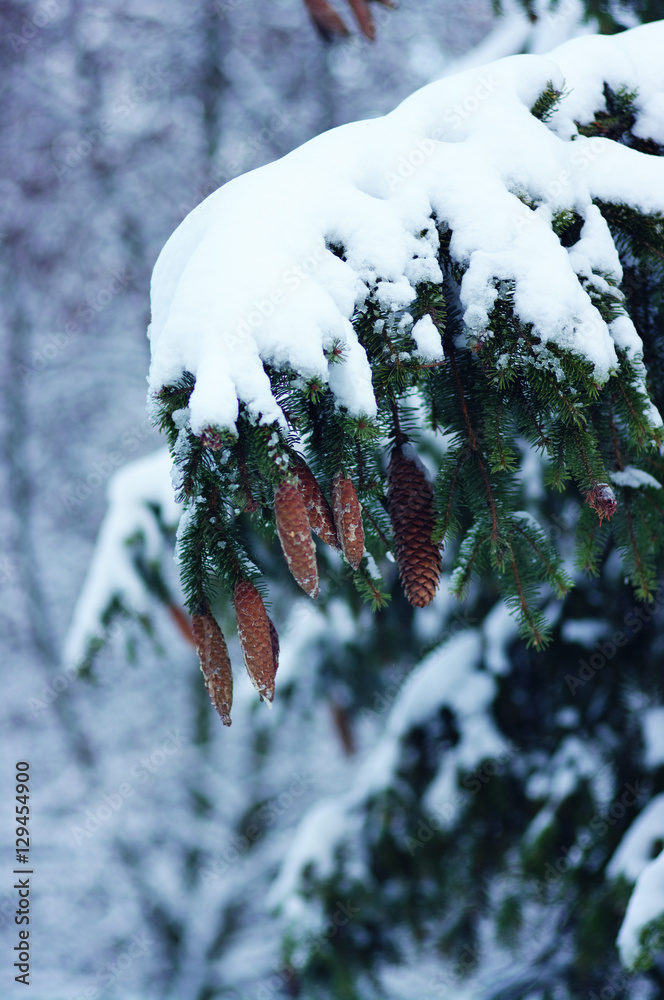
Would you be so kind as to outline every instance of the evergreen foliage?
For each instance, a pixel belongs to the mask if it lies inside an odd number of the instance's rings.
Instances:
[[[332,507],[339,475],[350,478],[362,503],[366,553],[357,570],[341,557],[332,535],[316,548],[321,589],[316,605],[332,624],[305,648],[301,671],[279,683],[275,727],[257,719],[250,766],[258,770],[277,760],[288,718],[298,709],[297,740],[311,703],[340,705],[347,746],[365,736],[368,755],[377,740],[390,769],[382,785],[348,773],[350,793],[332,792],[331,828],[340,832],[323,865],[305,857],[291,889],[298,905],[284,909],[283,967],[248,993],[252,1000],[285,994],[342,1000],[404,995],[385,984],[386,970],[433,968],[423,999],[460,994],[469,978],[477,1000],[577,1000],[658,996],[664,985],[660,920],[644,928],[634,976],[620,967],[614,945],[632,887],[628,879],[611,875],[610,862],[647,802],[664,792],[664,766],[643,761],[646,710],[662,703],[661,570],[664,516],[661,430],[651,421],[651,403],[664,412],[663,219],[638,213],[633,206],[595,200],[620,252],[624,281],[599,271],[578,278],[607,323],[627,312],[644,343],[644,362],[618,349],[618,369],[600,386],[584,358],[539,340],[517,314],[513,287],[496,280],[497,297],[486,334],[472,339],[463,324],[458,295],[464,268],[450,254],[451,230],[435,215],[420,238],[435,239],[443,282],[421,284],[407,310],[387,311],[375,286],[352,319],[371,364],[379,415],[374,419],[353,417],[337,405],[327,384],[269,364],[264,366],[287,423],[264,426],[242,408],[234,435],[211,426],[197,437],[188,429],[187,406],[196,381],[189,373],[160,392],[156,410],[176,462],[179,495],[185,506],[178,543],[185,597],[195,615],[210,608],[225,628],[233,595],[250,581],[272,599],[278,624],[300,590],[279,551],[274,498],[283,485],[300,488],[304,460]],[[399,454],[418,454],[436,474],[431,547],[443,546],[443,581],[463,603],[458,618],[444,601],[420,613],[407,603],[389,555],[399,559],[398,518],[390,517],[389,463]],[[661,156],[661,146],[632,134],[638,93],[606,85],[603,105],[579,133],[630,146],[638,155]],[[405,675],[438,655],[436,675],[455,679],[444,697],[431,679],[422,701],[431,709],[409,719]],[[209,953],[210,975],[200,996],[236,996],[214,973],[244,898],[220,914],[223,934]],[[566,250],[579,243],[583,220],[572,203],[551,218],[551,229]],[[412,327],[427,317],[440,337],[442,357],[434,362],[419,355]],[[531,106],[532,117],[547,125],[564,93],[549,83]],[[474,730],[463,704],[464,686],[487,693]],[[136,568],[157,597],[155,570],[142,558]],[[336,636],[332,613],[342,606],[351,626]],[[199,711],[200,743],[209,741],[209,713]],[[352,919],[337,924],[339,901],[352,903]],[[476,640],[476,662],[464,652],[464,640]],[[343,347],[332,344],[327,359],[343,361]],[[532,192],[522,192],[524,205],[538,207]],[[237,819],[237,834],[247,829],[248,814]],[[331,252],[344,259],[345,247],[330,243]],[[453,672],[466,655],[467,674]],[[508,956],[494,974],[496,955]],[[376,610],[372,629],[366,603]]]
[[[562,599],[572,582],[544,528],[522,510],[519,460],[530,447],[543,457],[547,487],[553,491],[573,490],[586,505],[577,534],[576,565],[593,575],[612,544],[621,553],[624,568],[640,599],[652,599],[664,543],[660,523],[663,510],[655,484],[662,482],[662,428],[654,422],[641,359],[618,347],[619,368],[601,385],[589,360],[551,341],[544,343],[517,314],[512,283],[495,279],[496,299],[484,334],[470,337],[457,304],[464,268],[450,254],[451,229],[434,215],[419,239],[437,242],[442,283],[421,282],[408,309],[387,309],[377,281],[353,316],[353,326],[371,364],[377,417],[353,417],[335,401],[329,385],[289,369],[264,366],[285,417],[285,426],[262,423],[241,406],[236,435],[210,426],[196,437],[187,425],[187,402],[196,382],[189,373],[158,393],[157,418],[168,438],[179,477],[179,494],[186,511],[178,544],[185,596],[192,612],[230,594],[241,579],[261,580],[254,538],[275,538],[274,496],[283,483],[297,483],[297,470],[305,461],[329,499],[335,475],[349,477],[361,502],[368,559],[348,571],[360,593],[375,609],[384,605],[385,588],[375,568],[398,553],[389,516],[387,470],[391,455],[408,442],[417,449],[431,432],[445,437],[438,449],[433,539],[447,550],[454,594],[463,599],[474,577],[492,575],[505,602],[518,617],[521,636],[542,649],[551,638],[542,606],[548,593]],[[647,216],[626,205],[597,202],[621,252],[627,278],[622,288],[609,273],[580,274],[579,281],[607,324],[630,310],[632,276],[659,273],[664,255],[664,223],[658,215]],[[633,136],[635,92],[605,87],[606,106],[580,134],[608,138],[653,156],[662,153],[657,145]],[[435,362],[423,357],[412,334],[415,322],[428,318],[439,335],[443,355]],[[572,207],[553,216],[552,228],[563,247],[574,247],[583,223]],[[549,83],[531,108],[533,116],[546,123],[564,94]],[[617,485],[624,469],[636,465],[650,472],[652,485]],[[641,331],[648,360],[657,354],[651,321]],[[327,352],[329,361],[343,361],[343,347],[334,344]],[[337,243],[327,248],[345,261],[345,248]],[[654,280],[646,294],[657,296]]]
[[[647,23],[664,18],[664,3],[660,0],[605,0],[582,0],[586,21],[595,22],[599,31],[604,34],[613,34],[621,31],[635,23]],[[535,0],[518,0],[530,20],[534,22],[545,14],[555,17],[565,6],[564,0],[544,0],[543,4]],[[496,15],[504,12],[503,0],[492,0],[492,5]]]
[[[629,591],[605,565],[600,577],[568,594],[550,646],[538,654],[512,635],[509,644],[510,671],[500,678],[492,712],[504,743],[504,752],[482,757],[476,766],[459,768],[452,798],[437,805],[430,795],[463,731],[463,721],[450,708],[435,706],[426,722],[406,728],[400,739],[393,780],[383,793],[366,796],[347,818],[348,833],[338,839],[333,876],[304,871],[297,891],[324,923],[332,919],[337,899],[350,897],[361,914],[354,926],[341,927],[329,955],[313,946],[301,970],[301,987],[322,998],[357,1000],[385,996],[372,977],[385,966],[407,963],[411,945],[421,956],[445,955],[448,971],[432,978],[426,998],[454,995],[497,947],[518,956],[518,973],[500,975],[476,995],[493,1000],[553,1000],[558,996],[579,1000],[613,987],[614,997],[626,1000],[649,983],[652,990],[662,986],[661,919],[642,931],[642,950],[633,970],[647,974],[645,979],[621,968],[614,946],[631,890],[627,880],[607,878],[607,865],[645,802],[664,792],[664,768],[658,767],[644,779],[640,733],[643,705],[661,696],[661,645],[656,624],[664,602],[662,594],[642,612],[635,608]],[[610,627],[591,651],[583,640],[572,639],[565,625],[595,617],[600,607],[607,622],[621,625],[630,644],[628,657],[618,656]],[[331,984],[331,969],[342,953],[351,985],[344,992]],[[485,621],[480,595],[465,606],[470,621]],[[285,958],[292,962],[306,936],[301,933],[286,945]]]
[[[419,453],[436,471],[432,543],[443,548],[446,580],[479,634],[487,663],[496,641],[489,624],[502,598],[519,627],[503,631],[505,670],[495,670],[491,718],[505,753],[461,757],[453,776],[454,810],[437,813],[432,796],[456,749],[463,745],[465,720],[456,708],[433,698],[430,716],[392,732],[397,746],[390,782],[348,798],[331,864],[304,864],[294,891],[308,918],[294,922],[284,939],[283,961],[294,990],[333,1000],[364,1000],[385,995],[382,971],[409,961],[410,951],[446,959],[454,973],[431,980],[428,996],[442,996],[476,973],[493,948],[520,955],[520,973],[486,988],[481,997],[578,1000],[609,984],[614,997],[630,997],[633,981],[612,950],[631,890],[627,879],[608,876],[607,867],[644,800],[664,792],[664,769],[655,767],[642,782],[641,708],[661,699],[660,646],[653,620],[664,603],[660,586],[664,532],[662,429],[652,418],[652,406],[664,409],[662,268],[664,232],[662,217],[595,199],[619,250],[624,279],[597,271],[578,278],[607,324],[627,313],[645,344],[643,360],[618,347],[618,368],[600,385],[587,359],[537,337],[518,315],[512,285],[496,279],[496,299],[485,334],[473,338],[463,324],[458,292],[465,269],[450,254],[450,227],[433,215],[421,239],[436,239],[442,282],[420,284],[408,308],[390,311],[374,286],[352,319],[371,366],[378,413],[374,419],[353,417],[336,404],[328,385],[265,366],[288,425],[263,427],[242,412],[233,439],[210,427],[197,439],[187,428],[184,413],[193,378],[160,394],[160,418],[171,443],[189,516],[179,547],[188,600],[226,591],[245,575],[276,572],[256,540],[274,541],[274,494],[284,482],[296,484],[298,464],[305,460],[330,501],[338,474],[350,477],[361,500],[367,553],[356,572],[331,550],[319,549],[323,609],[333,591],[361,621],[360,599],[379,609],[371,640],[360,630],[341,658],[326,652],[318,674],[321,693],[341,683],[352,692],[349,713],[355,725],[376,712],[376,693],[387,686],[381,675],[398,657],[405,671],[426,651],[414,641],[413,611],[404,600],[388,557],[399,559],[399,519],[390,508],[389,467],[396,454]],[[626,145],[644,156],[662,156],[661,146],[634,134],[636,91],[604,87],[605,104],[578,133]],[[662,986],[661,918],[644,927],[634,968],[640,985]],[[550,226],[564,248],[580,241],[583,221],[572,204],[554,215]],[[443,355],[435,362],[420,355],[412,327],[427,317],[439,335]],[[307,919],[333,927],[340,899],[351,899],[360,916],[335,928],[333,940],[307,933]],[[224,497],[224,529],[234,546],[207,543],[211,496]],[[546,125],[565,93],[548,83],[530,113]],[[606,621],[624,626],[592,645],[581,634],[601,609]],[[533,506],[523,469],[527,459],[545,489]],[[455,649],[442,627],[431,649]],[[478,685],[490,673],[484,664],[475,675]],[[629,658],[615,655],[629,641]],[[344,260],[343,245],[328,248]]]

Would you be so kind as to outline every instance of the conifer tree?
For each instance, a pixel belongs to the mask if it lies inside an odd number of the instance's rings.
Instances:
[[[642,211],[632,183],[609,185],[593,162],[602,158],[608,170],[640,170],[647,184],[662,147],[638,128],[638,90],[604,84],[603,103],[587,121],[572,123],[566,82],[543,81],[528,108],[518,94],[518,82],[505,69],[497,90],[512,89],[514,103],[529,118],[520,135],[543,155],[550,146],[560,158],[561,172],[544,186],[537,173],[507,184],[500,174],[485,179],[497,183],[508,205],[501,254],[486,252],[487,237],[466,234],[477,222],[471,208],[458,215],[424,164],[420,188],[431,207],[420,214],[419,231],[393,233],[396,244],[408,238],[410,259],[401,277],[405,294],[374,260],[363,269],[351,244],[357,239],[353,225],[320,235],[321,271],[310,278],[322,290],[335,288],[326,270],[336,262],[346,280],[360,281],[354,307],[348,310],[346,340],[318,332],[319,354],[301,371],[284,327],[292,304],[258,319],[255,335],[243,318],[235,331],[205,274],[197,291],[207,311],[202,327],[218,324],[221,350],[249,367],[245,375],[201,380],[185,367],[176,378],[164,378],[185,338],[193,338],[195,363],[214,372],[217,363],[201,331],[183,332],[178,318],[188,307],[189,281],[170,287],[177,269],[196,267],[196,249],[181,260],[187,221],[162,254],[153,283],[153,412],[169,438],[185,514],[178,543],[185,598],[192,614],[233,593],[238,584],[261,584],[254,537],[278,539],[291,575],[311,598],[320,592],[313,529],[342,553],[358,592],[377,609],[387,600],[377,567],[395,557],[407,598],[417,608],[430,603],[439,581],[442,547],[452,550],[452,591],[462,599],[474,579],[491,577],[519,622],[520,635],[540,650],[551,638],[543,608],[546,594],[564,598],[572,581],[543,525],[522,510],[520,457],[531,448],[542,459],[545,488],[554,494],[571,488],[584,506],[577,531],[576,565],[595,575],[609,544],[615,547],[639,600],[653,599],[664,542],[660,507],[662,423],[654,390],[660,378],[652,333],[645,329],[642,342],[630,317],[633,276],[659,267],[664,244],[657,197]],[[446,128],[433,128],[438,113],[434,86],[411,99],[412,113],[431,116],[410,159],[430,157],[435,169],[444,168]],[[435,489],[416,455],[429,439],[438,450]],[[214,254],[225,260],[224,230],[209,199]],[[236,416],[228,418],[229,406],[207,405],[210,392],[238,395]],[[254,198],[268,197],[270,174],[258,173]],[[403,128],[409,113],[409,101],[392,115]],[[417,192],[419,183],[406,174],[402,187]],[[243,355],[247,341],[258,346],[259,356]],[[538,271],[528,255],[541,254],[545,265]],[[482,119],[478,124],[458,137],[481,135]],[[175,298],[168,315],[160,301],[165,295]],[[402,205],[398,183],[392,204]],[[310,171],[319,168],[313,148]],[[435,442],[445,436],[444,455]],[[277,283],[274,301],[285,295]]]
[[[617,934],[629,891],[623,875],[607,876],[607,863],[643,794],[636,779],[640,750],[626,736],[636,724],[633,708],[613,693],[606,711],[596,707],[597,692],[610,685],[611,666],[595,689],[591,679],[637,631],[612,635],[573,672],[566,667],[568,649],[585,645],[583,627],[566,629],[559,617],[562,600],[570,620],[589,618],[591,607],[602,601],[627,623],[626,606],[657,608],[664,537],[662,486],[661,262],[664,257],[661,122],[643,116],[649,97],[632,73],[622,82],[602,75],[608,59],[581,67],[579,46],[551,56],[562,69],[554,80],[545,66],[497,65],[499,99],[520,107],[519,141],[540,151],[536,169],[497,174],[510,203],[508,238],[478,236],[495,221],[451,204],[435,185],[452,137],[469,142],[494,120],[451,101],[431,88],[393,113],[391,125],[419,122],[419,160],[411,149],[402,178],[389,173],[395,154],[383,160],[383,195],[403,207],[402,189],[419,190],[423,202],[393,238],[409,247],[403,271],[382,270],[370,238],[358,253],[354,226],[323,230],[323,276],[311,278],[344,302],[345,338],[321,329],[315,308],[309,322],[327,365],[299,365],[286,333],[289,311],[238,335],[224,317],[237,306],[220,300],[216,320],[229,357],[248,340],[257,347],[262,382],[246,387],[234,373],[223,389],[237,392],[237,416],[210,402],[211,354],[189,349],[192,367],[164,380],[163,352],[172,372],[176,322],[158,316],[162,273],[172,279],[183,240],[157,266],[153,288],[157,309],[151,381],[155,412],[171,443],[185,515],[178,548],[189,610],[228,598],[237,587],[261,587],[260,548],[278,541],[296,585],[315,599],[331,557],[313,545],[312,528],[343,558],[348,585],[380,612],[380,629],[393,630],[405,611],[387,557],[395,561],[406,601],[418,609],[432,602],[445,564],[451,592],[469,604],[478,627],[430,655],[440,673],[465,661],[471,691],[489,690],[488,747],[469,738],[473,718],[457,688],[438,691],[426,658],[413,683],[431,685],[430,709],[399,724],[397,700],[388,721],[398,735],[393,780],[338,803],[339,830],[364,828],[366,864],[359,875],[352,836],[339,835],[334,866],[301,857],[301,875],[275,893],[281,903],[298,893],[324,925],[345,893],[355,900],[361,915],[327,942],[304,940],[297,924],[285,959],[317,996],[365,997],[377,973],[404,948],[404,929],[477,969],[483,921],[489,916],[494,947],[533,945],[531,965],[517,984],[486,996],[578,996],[621,970],[606,948]],[[517,625],[502,625],[504,667],[486,670],[499,596]],[[652,59],[659,25],[610,50]],[[652,694],[653,659],[646,652],[622,682]],[[331,278],[333,268],[355,273],[355,303],[350,308]],[[572,553],[568,531],[552,539],[550,517],[563,518],[571,503],[577,511]],[[529,507],[523,468],[527,459],[543,493],[537,517]],[[630,956],[657,981],[651,934]],[[436,788],[455,789],[452,813],[436,812]],[[543,151],[554,157],[567,145],[559,171],[540,176]],[[432,120],[448,122],[460,107],[461,132],[432,131]],[[189,284],[174,288],[170,315],[181,315]],[[197,316],[216,301],[203,274]],[[584,88],[599,96],[591,112],[576,97]],[[358,345],[370,369],[371,394],[356,359]],[[474,76],[456,90],[480,101]],[[188,237],[187,265],[201,261]],[[223,236],[207,244],[223,258]],[[608,794],[595,772],[609,769]],[[258,278],[253,300],[270,291]],[[392,899],[393,872],[405,873]],[[261,199],[260,177],[249,195]],[[308,169],[320,166],[314,149]],[[457,911],[466,891],[470,906]],[[390,589],[397,608],[386,608]]]
[[[265,608],[276,584],[329,608],[333,594],[353,612],[357,632],[343,660],[322,654],[317,691],[325,694],[342,681],[350,693],[351,727],[368,726],[378,744],[345,794],[314,806],[295,838],[270,898],[285,914],[283,978],[291,993],[344,1000],[391,994],[389,976],[402,965],[423,965],[418,997],[452,996],[465,976],[482,999],[657,995],[662,986],[661,905],[645,920],[622,923],[635,882],[639,896],[664,837],[664,823],[647,812],[664,801],[664,755],[654,727],[661,723],[661,572],[664,523],[662,484],[664,185],[661,97],[651,74],[664,40],[662,24],[608,39],[579,40],[542,59],[521,56],[418,94],[380,124],[339,130],[220,193],[186,223],[155,268],[150,408],[169,439],[183,509],[177,544],[183,590],[197,633],[234,613],[245,664],[261,698],[279,703],[278,616]],[[288,277],[297,288],[293,305],[268,298]],[[317,238],[297,243],[298,228],[313,217]],[[445,599],[448,587],[464,617],[458,630]],[[230,710],[230,693],[213,690],[222,719]],[[350,918],[336,921],[340,899],[353,902]],[[247,268],[248,285],[233,298],[239,268]],[[362,602],[375,609],[375,629],[367,630]],[[208,690],[213,666],[199,639]],[[423,647],[418,622],[435,622]]]
[[[661,0],[613,0],[613,2],[601,2],[601,0],[582,0],[586,21],[597,24],[597,30],[604,34],[612,34],[622,31],[636,23],[646,23],[659,20],[664,16],[664,5]],[[546,15],[555,17],[565,9],[564,0],[517,0],[533,23]],[[498,15],[504,13],[504,3],[499,0],[493,0],[493,8]]]

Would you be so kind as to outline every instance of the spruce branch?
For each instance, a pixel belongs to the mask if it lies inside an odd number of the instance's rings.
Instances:
[[[531,612],[531,602],[527,599],[524,585],[519,574],[518,562],[512,544],[508,540],[507,545],[510,555],[510,567],[518,593],[519,618],[523,624],[521,628],[522,635],[527,639],[528,645],[532,644],[539,649],[543,648],[550,639],[543,631],[540,618]],[[511,597],[507,597],[508,604]]]
[[[315,320],[316,351],[301,355],[269,320],[254,343],[259,364],[250,390],[262,380],[271,419],[264,419],[251,393],[238,393],[239,417],[230,430],[210,424],[194,434],[189,416],[196,380],[189,371],[157,392],[154,409],[171,446],[186,516],[179,543],[185,592],[192,607],[202,606],[220,592],[230,599],[242,580],[259,586],[262,573],[250,558],[256,536],[266,548],[280,539],[292,575],[312,597],[318,593],[319,579],[312,529],[327,543],[342,550],[360,596],[379,604],[373,559],[395,554],[405,594],[418,607],[431,601],[441,573],[440,543],[458,535],[459,549],[451,553],[453,592],[465,594],[473,577],[492,577],[530,642],[541,648],[549,636],[540,603],[548,586],[561,598],[572,585],[542,528],[522,511],[527,493],[519,476],[523,438],[541,453],[545,487],[550,491],[579,489],[586,501],[577,525],[576,560],[588,573],[597,573],[613,539],[639,595],[652,593],[655,564],[662,554],[660,504],[644,477],[629,486],[630,469],[648,468],[664,484],[660,452],[664,436],[655,407],[664,405],[664,335],[661,321],[664,248],[664,215],[627,204],[629,188],[618,185],[622,200],[596,197],[599,184],[583,198],[550,199],[535,177],[502,191],[522,222],[550,248],[551,283],[527,267],[520,230],[500,260],[471,238],[478,220],[451,205],[446,219],[444,191],[429,199],[436,211],[405,227],[387,198],[384,215],[407,249],[401,273],[354,246],[352,229],[320,233],[330,273],[344,275],[354,292],[329,328]],[[600,148],[623,159],[662,155],[658,144],[633,134],[642,109],[636,89],[604,85],[604,104],[578,132],[584,137],[601,136]],[[545,130],[570,93],[547,81],[529,110],[533,140],[556,135]],[[434,492],[417,464],[417,448],[424,445],[438,465]],[[567,293],[558,316],[556,274]],[[312,280],[329,298],[331,288],[318,273]],[[548,307],[537,309],[538,280]],[[628,321],[631,317],[643,342],[642,350]],[[581,318],[589,312],[593,319],[588,331]]]

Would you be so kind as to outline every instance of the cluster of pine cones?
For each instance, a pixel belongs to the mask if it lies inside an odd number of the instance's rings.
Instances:
[[[291,573],[301,588],[313,599],[320,593],[313,531],[326,543],[340,550],[353,569],[357,570],[364,555],[364,534],[360,504],[353,482],[340,471],[331,482],[331,505],[304,459],[298,458],[291,465],[290,474],[275,490],[274,505],[276,525],[282,549]],[[434,596],[441,574],[441,549],[432,539],[435,523],[433,490],[418,459],[398,445],[392,454],[387,473],[387,506],[394,532],[395,552],[401,582],[408,600],[415,607],[425,607]],[[236,583],[233,596],[240,644],[249,677],[263,700],[273,703],[279,644],[276,628],[268,616],[260,593],[248,579]],[[193,635],[209,695],[224,724],[230,726],[233,682],[230,659],[223,633],[209,609],[201,609],[192,619]]]

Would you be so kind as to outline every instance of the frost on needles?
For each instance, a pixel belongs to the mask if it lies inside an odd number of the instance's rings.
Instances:
[[[261,562],[253,538],[279,539],[292,575],[313,598],[319,587],[312,531],[342,552],[359,590],[377,608],[386,600],[376,566],[395,555],[406,594],[419,607],[431,600],[440,576],[442,547],[451,564],[453,593],[463,597],[474,577],[490,573],[528,640],[540,647],[548,641],[543,598],[563,595],[572,583],[545,527],[518,508],[520,461],[531,448],[543,456],[549,490],[575,489],[584,503],[576,538],[577,568],[594,574],[612,532],[639,599],[653,595],[664,542],[662,420],[654,401],[664,376],[660,346],[641,295],[644,271],[661,275],[664,252],[664,65],[664,22],[609,37],[580,37],[546,56],[520,55],[428,85],[383,118],[345,125],[315,138],[282,159],[227,183],[190,214],[167,243],[153,271],[150,406],[170,442],[178,494],[184,505],[177,553],[190,612],[212,619],[215,600],[235,597],[246,665],[262,650],[263,696],[271,700],[278,647],[263,607]],[[253,634],[238,599],[249,583],[257,618]],[[419,461],[424,441],[438,466],[434,484]]]

